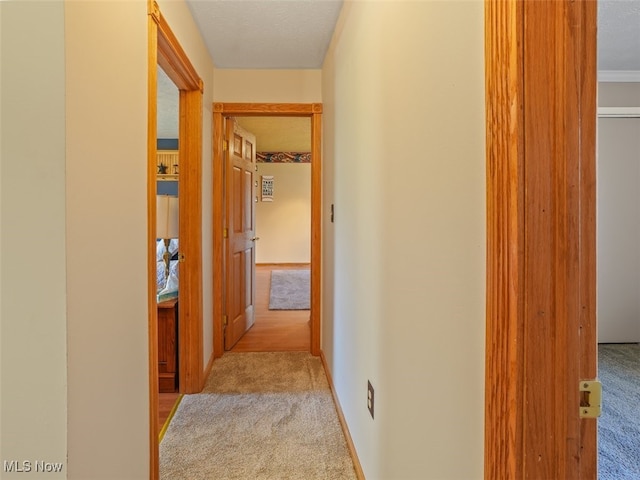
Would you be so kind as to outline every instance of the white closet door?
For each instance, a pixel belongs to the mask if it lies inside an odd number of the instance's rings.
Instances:
[[[640,118],[599,118],[598,123],[597,194],[597,238],[598,342],[605,343],[640,342]]]

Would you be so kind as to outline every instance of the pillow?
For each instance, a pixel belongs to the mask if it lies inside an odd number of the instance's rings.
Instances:
[[[178,280],[175,274],[170,273],[166,283],[165,287],[157,293],[157,302],[161,302],[178,296]]]
[[[162,261],[157,261],[157,287],[156,291],[158,292],[164,289],[166,281],[165,280],[165,265],[164,261],[160,260]]]

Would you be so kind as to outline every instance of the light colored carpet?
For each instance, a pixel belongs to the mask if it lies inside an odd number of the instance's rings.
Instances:
[[[302,270],[274,270],[271,272],[270,293],[269,310],[306,310],[310,309],[310,269]]]
[[[161,480],[242,479],[350,480],[356,477],[321,362],[318,358],[304,352],[276,352],[270,353],[228,353],[215,362],[202,394],[185,395],[160,445],[160,476]]]
[[[640,400],[640,344],[601,344],[598,349],[599,359],[598,363],[599,375],[603,388],[603,410],[598,422],[598,478],[602,480],[640,479],[640,416],[639,412]]]

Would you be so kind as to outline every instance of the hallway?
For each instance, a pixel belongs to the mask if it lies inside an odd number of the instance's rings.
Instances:
[[[272,270],[297,269],[309,268],[308,265],[256,265],[256,323],[232,349],[233,353],[252,352],[309,351],[310,342],[309,315],[309,310],[283,310],[273,311],[269,310],[269,298],[270,278]],[[159,431],[163,427],[180,396],[180,393],[159,393]]]

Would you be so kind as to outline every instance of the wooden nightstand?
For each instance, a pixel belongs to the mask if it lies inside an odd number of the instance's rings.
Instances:
[[[159,392],[176,392],[178,387],[178,298],[163,301],[158,304],[158,356],[159,378]]]

